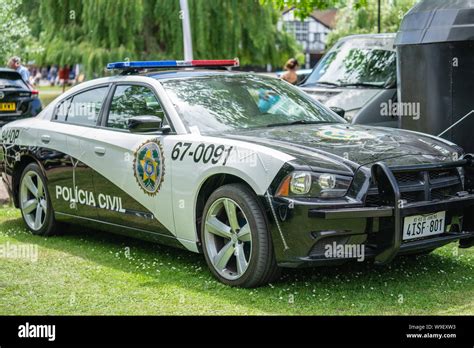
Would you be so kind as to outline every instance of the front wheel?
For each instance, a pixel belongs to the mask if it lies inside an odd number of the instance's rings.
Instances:
[[[272,242],[264,212],[255,194],[246,186],[242,184],[229,184],[219,188],[211,194],[204,209],[203,220],[201,228],[201,238],[206,261],[212,273],[223,283],[234,286],[247,287],[254,287],[265,284],[277,278],[279,269],[276,264]]]
[[[33,234],[47,236],[54,233],[56,225],[53,211],[46,184],[46,180],[38,165],[35,163],[31,163],[25,167],[20,180],[19,193],[19,203],[23,219],[26,224],[32,233]]]

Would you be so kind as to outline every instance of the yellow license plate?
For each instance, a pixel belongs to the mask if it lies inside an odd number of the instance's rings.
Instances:
[[[0,111],[16,111],[16,104],[14,103],[0,103]]]

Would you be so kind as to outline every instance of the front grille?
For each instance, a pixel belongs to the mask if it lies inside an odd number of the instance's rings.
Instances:
[[[407,203],[411,203],[424,200],[423,199],[423,193],[414,191],[415,192],[401,192],[401,199],[407,201]]]
[[[429,177],[430,181],[435,181],[438,179],[444,179],[452,177],[457,177],[458,175],[458,173],[456,169],[453,169],[449,170],[444,170],[430,171],[429,173]]]
[[[380,198],[378,194],[379,193],[372,193],[367,195],[365,202],[367,206],[380,206],[381,204]]]
[[[451,187],[439,188],[433,189],[431,192],[431,199],[434,200],[441,200],[451,198],[455,196],[458,191],[461,191],[455,186],[449,186]]]
[[[442,200],[454,197],[458,191],[462,191],[462,183],[458,172],[456,168],[451,169],[415,171],[405,172],[393,172],[394,176],[398,183],[402,200],[404,200],[408,203],[436,200]],[[383,204],[379,195],[377,187],[374,184],[369,190],[367,197],[365,202],[367,206],[378,206]]]
[[[399,184],[406,183],[419,183],[422,178],[420,177],[420,173],[414,173],[410,172],[406,173],[407,172],[403,172],[399,173],[394,173],[394,175],[396,179]]]

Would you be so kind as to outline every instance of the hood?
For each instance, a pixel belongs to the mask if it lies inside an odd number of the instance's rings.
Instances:
[[[300,125],[276,127],[262,129],[244,130],[225,135],[227,137],[273,148],[291,155],[304,162],[315,170],[319,169],[348,172],[352,173],[361,166],[366,166],[379,161],[384,161],[390,166],[447,162],[452,161],[453,152],[462,152],[460,148],[428,135],[398,129],[345,124],[307,125]]]
[[[301,87],[301,89],[323,104],[328,107],[338,107],[348,111],[360,109],[368,103],[375,96],[383,91],[385,89],[373,88],[323,88],[316,85],[306,85]]]

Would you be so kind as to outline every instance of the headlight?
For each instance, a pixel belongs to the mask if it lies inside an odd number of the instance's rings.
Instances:
[[[332,198],[342,197],[346,194],[352,180],[352,177],[345,176],[327,173],[318,173],[302,171],[296,171],[284,178],[277,191],[276,196],[285,197],[297,197]]]

